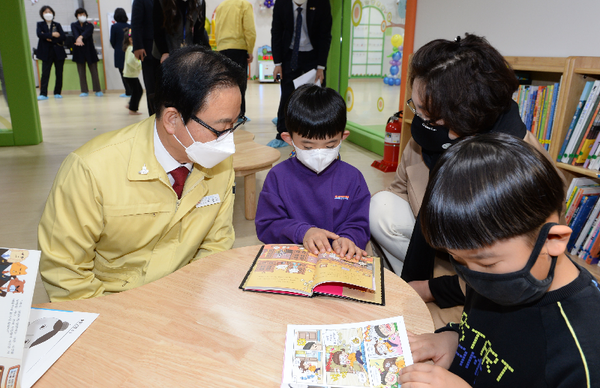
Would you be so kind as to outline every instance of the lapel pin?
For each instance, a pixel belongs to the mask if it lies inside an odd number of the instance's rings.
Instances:
[[[145,163],[142,168],[139,172],[139,174],[143,175],[147,175],[149,172],[149,170],[147,170]]]

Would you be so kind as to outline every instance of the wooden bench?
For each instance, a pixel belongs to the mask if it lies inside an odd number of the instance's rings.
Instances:
[[[273,165],[281,156],[278,150],[254,142],[254,134],[244,130],[239,129],[234,132],[234,140],[236,147],[236,151],[233,157],[233,166],[236,177],[244,177],[244,195],[245,219],[252,220],[255,218],[257,205],[256,200],[256,178],[255,174],[260,171],[270,169]]]

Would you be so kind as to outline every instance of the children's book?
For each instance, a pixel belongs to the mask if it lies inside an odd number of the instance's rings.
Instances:
[[[330,325],[288,325],[286,337],[283,374],[281,388],[321,387],[325,388],[368,387],[373,388],[398,387],[398,374],[401,369],[412,364],[413,361],[403,317],[399,316],[393,318],[357,323]]]
[[[590,94],[594,81],[587,81],[581,94],[580,99],[570,125],[566,136],[558,156],[558,160],[560,163],[564,159],[568,158],[567,149],[569,143],[570,143],[572,135],[584,107]]]
[[[300,245],[286,245],[272,244],[262,246],[250,269],[241,283],[240,288],[246,291],[272,292],[304,296],[311,296],[318,294],[343,298],[380,305],[384,305],[383,266],[379,257],[354,257],[350,259],[340,257],[334,252],[330,252],[314,255]]]
[[[18,388],[22,386],[23,374],[23,354],[32,302],[40,257],[40,251],[9,248],[0,248],[0,384],[0,388]]]

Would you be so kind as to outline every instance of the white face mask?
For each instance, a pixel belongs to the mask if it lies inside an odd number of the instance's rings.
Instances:
[[[78,16],[78,20],[81,24],[82,23],[86,22],[87,18],[86,16]]]
[[[331,149],[327,148],[319,149],[303,150],[297,147],[292,140],[292,144],[294,147],[296,152],[296,156],[299,161],[307,167],[318,174],[328,167],[338,156],[342,141],[336,147]]]
[[[52,21],[54,16],[52,13],[45,13],[44,12],[43,17],[46,21]]]
[[[188,158],[192,161],[206,168],[212,168],[227,158],[235,153],[234,137],[232,132],[222,136],[212,141],[204,143],[195,141],[184,122],[184,126],[190,137],[194,142],[189,147],[185,147],[178,138],[174,136],[177,141],[185,148]]]

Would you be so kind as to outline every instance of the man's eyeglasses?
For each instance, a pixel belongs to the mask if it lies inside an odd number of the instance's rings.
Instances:
[[[411,97],[406,103],[409,108],[413,113],[415,116],[419,117],[422,121],[422,125],[426,128],[430,130],[435,131],[435,128],[433,128],[433,123],[432,125],[431,120],[427,120],[422,117],[417,111],[414,102]]]
[[[240,126],[244,124],[248,119],[244,116],[240,116],[238,119],[237,123],[231,128],[221,131],[219,131],[213,128],[194,115],[191,115],[191,119],[203,126],[207,129],[214,133],[217,137],[218,138],[229,133],[233,132]]]

